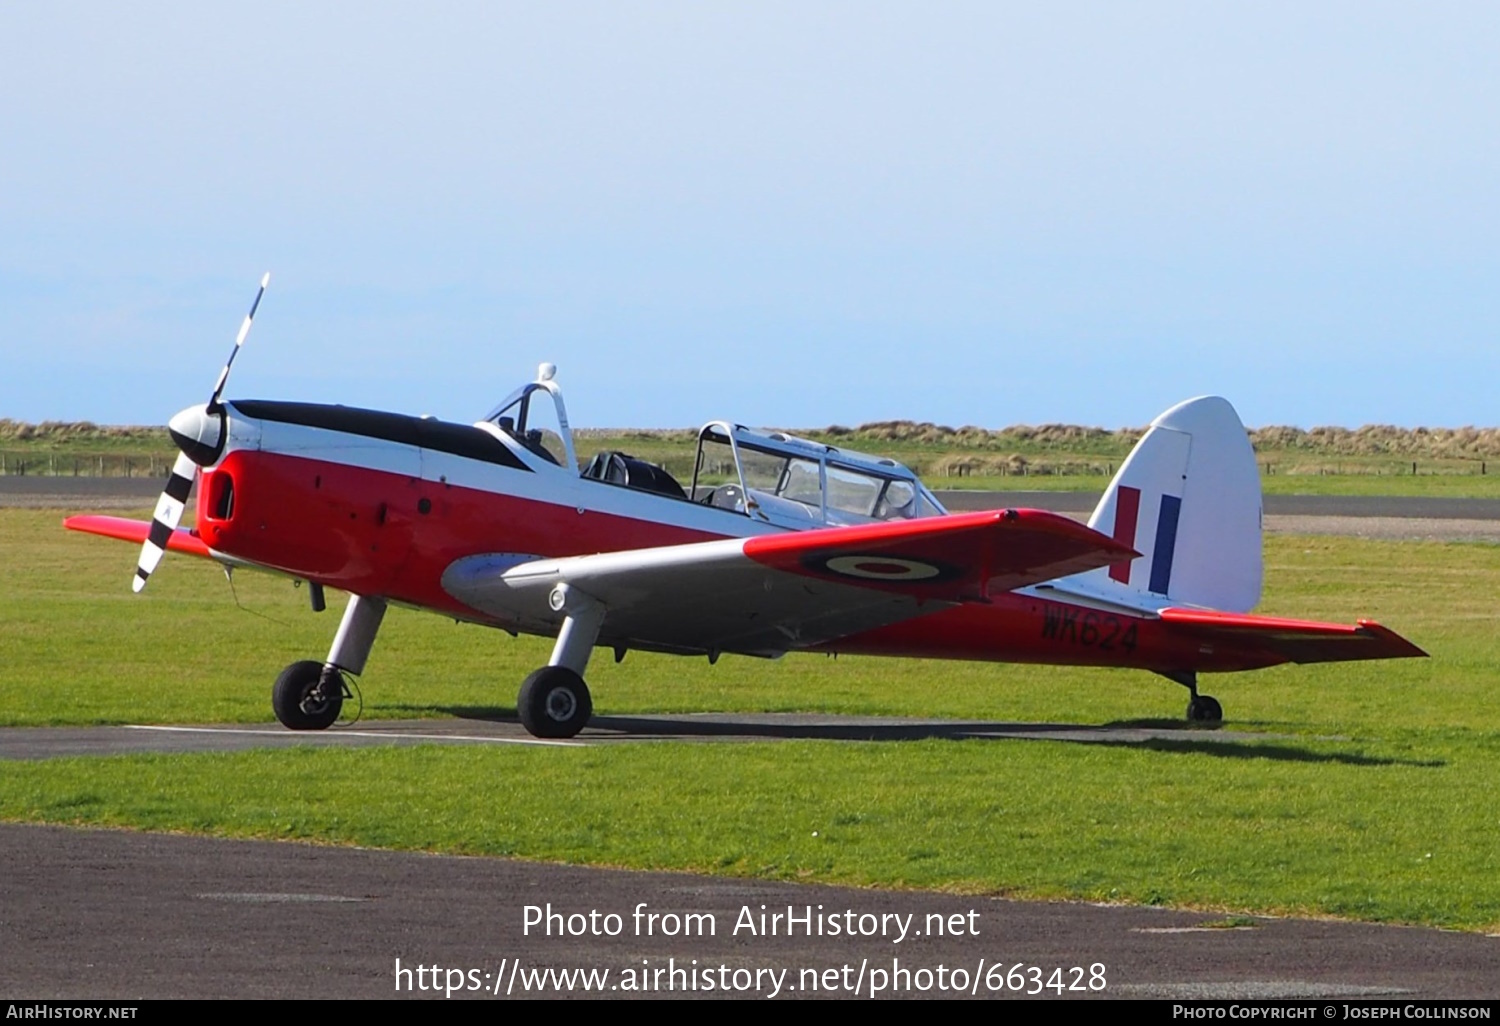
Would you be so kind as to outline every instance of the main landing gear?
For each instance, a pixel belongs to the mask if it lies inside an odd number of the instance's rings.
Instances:
[[[565,615],[549,664],[530,674],[521,685],[517,701],[517,711],[522,724],[533,736],[550,739],[571,738],[580,732],[592,716],[592,699],[583,675],[604,619],[605,609],[597,600],[565,584],[558,584],[549,595],[549,604],[553,611]]]
[[[1186,712],[1187,720],[1198,723],[1221,723],[1223,719],[1223,711],[1219,702],[1213,697],[1199,694],[1197,688],[1197,672],[1165,672],[1163,676],[1189,689],[1191,696]]]
[[[562,583],[549,594],[549,606],[564,618],[549,664],[530,674],[522,684],[516,704],[521,722],[534,737],[553,739],[571,738],[580,732],[592,717],[592,699],[583,675],[604,619],[605,607],[596,600]],[[272,703],[277,719],[290,730],[323,730],[337,721],[348,693],[344,675],[361,675],[388,605],[383,599],[352,595],[326,661],[303,660],[292,664],[283,671],[273,686]]]
[[[273,686],[272,705],[277,719],[287,728],[295,730],[322,730],[337,721],[348,693],[343,674],[361,674],[386,610],[384,599],[352,595],[326,661],[305,660],[291,664],[280,675]]]

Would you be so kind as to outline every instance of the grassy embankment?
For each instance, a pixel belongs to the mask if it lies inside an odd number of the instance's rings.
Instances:
[[[291,751],[0,762],[0,818],[189,831],[888,886],[1159,903],[1247,912],[1297,912],[1490,930],[1500,928],[1500,855],[1492,797],[1500,783],[1493,668],[1500,660],[1500,547],[1270,537],[1265,612],[1341,620],[1373,615],[1428,647],[1434,659],[1270,670],[1215,678],[1205,687],[1225,703],[1231,735],[1184,730],[1172,742],[1105,744],[1015,741],[622,745],[568,749],[468,748]],[[338,609],[315,617],[288,583],[246,574],[237,577],[241,613],[215,567],[171,556],[142,598],[129,593],[130,547],[61,532],[57,514],[0,510],[0,714],[8,724],[267,720],[269,681],[283,663],[325,652]],[[718,664],[633,654],[621,665],[600,657],[589,672],[600,715],[701,710],[795,710],[1094,724],[1181,717],[1182,689],[1138,672],[802,657],[767,662],[727,657]],[[508,713],[520,676],[545,659],[546,644],[393,609],[363,681],[367,717],[489,716]]]
[[[1434,495],[1500,497],[1500,429],[1403,429],[1369,425],[1361,429],[1271,427],[1251,431],[1265,491],[1276,494]],[[935,489],[1100,491],[1142,432],[1138,429],[1106,430],[1065,425],[1017,426],[995,431],[899,421],[793,432],[838,446],[885,455],[906,462]],[[176,454],[163,429],[103,427],[85,423],[28,425],[0,419],[0,474],[164,475]],[[691,480],[695,450],[692,430],[588,430],[577,433],[581,459],[603,449],[620,449],[663,465],[683,481]]]

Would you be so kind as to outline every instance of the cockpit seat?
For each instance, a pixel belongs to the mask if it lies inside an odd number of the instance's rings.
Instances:
[[[555,465],[561,466],[556,456],[543,445],[544,433],[538,429],[527,430],[525,437],[519,440],[528,450]]]
[[[619,451],[605,451],[596,455],[582,472],[582,477],[684,500],[688,498],[679,483],[663,468]]]

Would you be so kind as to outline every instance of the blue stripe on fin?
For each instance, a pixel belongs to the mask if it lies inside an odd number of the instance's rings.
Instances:
[[[1181,498],[1164,494],[1162,498],[1153,553],[1149,587],[1151,592],[1163,595],[1168,594],[1181,505]]]

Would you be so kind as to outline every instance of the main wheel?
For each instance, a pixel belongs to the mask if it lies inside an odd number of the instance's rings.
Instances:
[[[317,693],[324,667],[323,663],[311,659],[290,664],[278,677],[272,690],[272,706],[278,721],[291,730],[318,730],[327,728],[337,720],[341,711],[343,697],[341,688],[328,695]]]
[[[575,736],[586,725],[592,714],[591,693],[581,676],[566,667],[548,666],[535,671],[526,678],[519,691],[517,709],[522,724],[532,735],[541,738],[569,738]]]
[[[1199,695],[1191,699],[1187,708],[1187,719],[1194,722],[1221,722],[1223,718],[1222,708],[1219,702],[1211,696]]]

